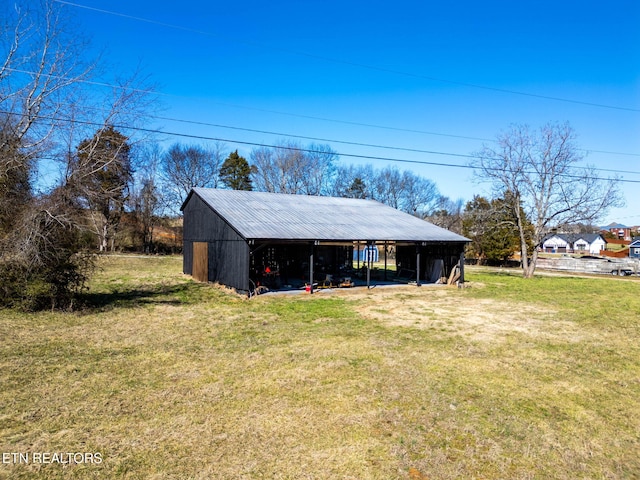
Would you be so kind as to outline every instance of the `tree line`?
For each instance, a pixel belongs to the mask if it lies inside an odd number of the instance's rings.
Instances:
[[[341,164],[337,153],[328,145],[311,144],[304,145],[288,140],[281,140],[276,146],[254,148],[246,158],[219,141],[210,145],[175,143],[163,151],[156,143],[140,150],[137,162],[142,175],[131,177],[135,184],[130,190],[134,192],[129,209],[137,214],[142,231],[152,233],[153,224],[180,215],[180,207],[192,188],[198,187],[249,190],[278,193],[333,196],[376,200],[405,212],[451,227],[447,222],[449,218],[460,214],[462,201],[452,201],[440,194],[434,182],[410,171],[401,171],[395,167],[375,168],[370,165],[358,166]],[[151,236],[146,233],[142,247],[147,252],[152,242]],[[459,221],[456,227],[459,231],[462,225]]]
[[[147,172],[155,171],[156,192],[164,198],[164,205],[178,215],[177,209],[193,187],[224,188],[279,193],[332,196],[373,199],[403,211],[423,217],[427,216],[445,201],[439,192],[434,182],[410,171],[401,171],[394,167],[377,169],[370,165],[358,166],[341,164],[337,153],[328,145],[304,145],[288,140],[282,140],[274,147],[260,147],[251,151],[248,159],[239,155],[237,150],[231,152],[224,144],[215,143],[212,148],[176,143],[163,152],[154,146],[147,155],[148,161],[154,163],[154,168],[146,168]]]

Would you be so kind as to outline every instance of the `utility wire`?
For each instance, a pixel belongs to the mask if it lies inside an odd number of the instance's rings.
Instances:
[[[364,147],[394,150],[437,155],[442,155],[467,158],[477,158],[477,155],[445,152],[389,146],[339,140],[314,137],[261,130],[206,122],[176,119],[176,118],[156,116],[149,116],[152,118],[168,121],[214,127],[271,135],[325,142]],[[640,175],[640,171],[633,171],[614,169],[594,168],[594,170],[613,173],[621,173]],[[627,154],[630,155],[636,155],[640,156],[640,154]]]
[[[335,123],[396,131],[439,136],[471,140],[492,142],[496,140],[486,138],[444,133],[413,129],[365,123],[308,115],[280,111],[227,103],[226,102],[210,101],[211,104],[266,113],[270,113],[285,116]],[[155,90],[147,89],[140,89],[127,86],[116,85],[105,82],[92,81],[78,78],[75,82],[91,85],[131,91],[131,92],[177,98],[183,98],[182,96],[160,92]],[[17,73],[32,75],[38,74],[45,77],[64,80],[64,76],[48,74],[10,67],[6,67],[5,70]],[[190,121],[174,119],[174,121],[178,121],[186,123]]]
[[[357,126],[429,135],[496,143],[495,139],[443,133],[364,123],[291,113],[237,105],[214,101],[213,104],[249,110],[307,119]],[[148,118],[191,124],[235,129],[277,135],[314,140],[373,147],[428,153],[434,152],[410,149],[399,147],[393,147],[362,144],[337,140],[327,140],[291,134],[267,132],[215,124],[205,122],[149,115]],[[175,95],[158,92],[153,90],[139,89],[101,82],[78,79],[79,83],[125,90],[138,93],[176,97]],[[599,153],[613,155],[640,157],[640,153],[618,152],[592,149],[578,148],[578,150],[588,153]],[[25,74],[35,74],[36,72],[8,67],[5,70]],[[39,74],[47,77],[59,79],[64,79],[64,77],[50,74]],[[636,174],[637,172],[610,170],[611,172],[628,173]],[[462,153],[457,156],[466,156]],[[605,169],[598,169],[604,171],[610,171]]]
[[[403,151],[415,153],[422,153],[434,155],[440,155],[464,158],[476,158],[475,155],[419,149],[364,143],[308,136],[286,133],[261,130],[200,121],[188,120],[162,116],[151,115],[147,116],[154,119],[194,125],[198,125],[264,134],[285,137],[340,144],[397,151]],[[593,168],[597,171],[622,174],[640,175],[640,171],[632,171],[615,169]],[[94,110],[102,110],[97,108]]]
[[[219,124],[205,122],[185,120],[167,117],[151,116],[151,118],[168,121],[221,128],[256,133],[309,140],[314,141],[334,143],[346,145],[375,148],[409,152],[451,156],[469,158],[475,158],[475,156],[467,154],[450,153],[426,150],[373,144],[323,138],[269,131]]]
[[[133,130],[148,133],[173,136],[193,139],[225,142],[259,147],[290,150],[307,153],[317,153],[324,154],[324,151],[290,146],[277,145],[217,137],[213,137],[175,132],[170,132],[154,129],[139,127],[132,127],[124,125],[113,124],[111,127],[122,130]],[[433,162],[421,160],[415,160],[367,155],[349,154],[337,152],[332,152],[341,157],[370,160],[374,160],[424,165],[466,169],[473,170],[479,170],[480,168],[474,165],[464,164],[464,165],[440,162]],[[39,117],[44,120],[57,121],[64,121],[70,123],[94,126],[99,127],[105,127],[103,123],[85,120],[58,118],[47,116]],[[566,178],[582,179],[583,175],[571,174],[567,173],[560,175]],[[640,180],[616,179],[620,182],[627,183],[640,184]],[[16,113],[5,111],[0,111],[0,114],[18,115]],[[501,172],[505,172],[507,170],[496,168],[490,170]],[[595,180],[608,180],[601,177],[591,177]],[[444,152],[437,152],[444,155],[457,155]]]
[[[440,78],[366,64],[317,55],[305,52],[264,45],[260,43],[233,38],[235,42],[247,45],[256,48],[273,50],[291,54],[364,69],[426,80],[484,90],[547,100],[622,111],[635,112],[640,112],[638,108],[625,107],[578,100],[501,88]],[[64,0],[53,0],[61,4],[134,20],[157,25],[164,27],[222,39],[229,42],[229,37],[204,31],[130,15],[110,10],[100,9]]]
[[[487,138],[420,130],[356,122],[306,115],[250,107],[218,102],[211,102],[214,104],[275,114],[342,124],[405,132],[462,139],[496,143],[496,139]],[[640,157],[640,153],[619,152],[593,149],[589,148],[578,148],[578,150],[588,153],[597,153],[614,155]],[[205,122],[180,119],[168,117],[150,116],[150,118],[155,118],[163,120],[207,126],[220,126],[218,125]],[[313,137],[306,137],[289,134],[280,134],[279,135],[315,140]],[[378,148],[391,148],[401,150],[405,148],[387,147],[382,146]],[[349,143],[335,140],[323,140],[339,143]],[[221,126],[223,128],[235,128],[233,127]],[[627,173],[640,173],[638,172],[624,172]]]

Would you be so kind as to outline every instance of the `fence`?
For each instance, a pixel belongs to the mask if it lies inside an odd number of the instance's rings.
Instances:
[[[629,256],[629,250],[628,248],[626,249],[617,251],[603,250],[600,251],[600,255],[605,257],[618,258],[628,258]]]
[[[640,273],[640,262],[626,257],[626,260],[589,259],[584,259],[568,257],[562,257],[558,258],[538,258],[538,267],[544,269],[580,273],[605,274],[611,274],[612,271],[621,268],[629,268],[635,273]]]

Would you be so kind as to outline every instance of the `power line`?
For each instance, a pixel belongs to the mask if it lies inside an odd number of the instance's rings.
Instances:
[[[432,135],[442,137],[458,138],[466,140],[474,140],[495,143],[497,139],[493,138],[474,137],[466,135],[458,135],[449,133],[433,132],[425,130],[418,130],[407,128],[393,127],[386,125],[378,125],[370,123],[353,122],[346,120],[339,120],[332,118],[320,117],[280,111],[232,104],[220,102],[210,102],[216,105],[221,105],[230,107],[288,116],[299,118],[306,118],[312,120],[319,120],[325,122],[339,123],[345,125],[351,125],[362,127],[378,128],[384,130],[390,130],[399,132],[416,133],[427,135]],[[610,155],[620,155],[634,157],[640,157],[640,153],[618,152],[607,150],[598,150],[591,148],[578,148],[576,149],[586,153],[602,153]],[[193,120],[187,120],[168,117],[155,117],[151,116],[151,118],[156,118],[163,120],[215,127],[220,126],[223,128],[234,128]],[[290,134],[273,134],[299,138],[306,138],[310,140],[317,140],[312,137],[306,137]],[[382,148],[391,148],[399,150],[405,150],[404,148],[388,147],[379,147]],[[322,140],[325,141],[332,141],[338,143],[349,143],[336,140]],[[623,173],[640,173],[640,172],[628,172],[620,171]]]
[[[501,88],[459,81],[424,75],[366,64],[323,56],[300,51],[271,46],[266,46],[260,43],[233,38],[235,42],[247,45],[255,48],[268,49],[291,54],[364,69],[448,84],[508,94],[561,102],[600,108],[632,112],[640,112],[638,108],[625,107],[578,100]],[[134,20],[173,29],[195,33],[202,35],[214,37],[229,41],[229,38],[206,31],[199,30],[121,13],[110,10],[100,9],[64,0],[53,0],[61,4]]]
[[[181,119],[170,117],[152,115],[148,115],[149,118],[174,122],[206,126],[273,135],[317,141],[336,143],[347,145],[420,153],[466,158],[476,158],[476,155],[457,153],[389,146],[322,138],[285,133],[268,131],[199,121]],[[126,89],[151,94],[156,92],[149,90],[132,89],[128,87],[124,87],[101,82],[82,80],[78,80],[78,82],[95,85]],[[629,174],[640,175],[640,172],[615,169],[594,168],[594,170],[613,173],[625,173]],[[453,137],[473,139],[476,137],[464,137],[456,135],[441,134],[430,132],[421,132],[434,135],[453,136]],[[11,68],[6,69],[18,73],[33,74],[36,72]],[[604,153],[637,156],[640,156],[640,154],[625,153],[617,152],[601,152]],[[58,78],[63,77],[47,74],[43,76]],[[5,111],[1,113],[16,115],[18,113]],[[92,110],[101,111],[105,110],[96,107],[92,107]],[[484,140],[495,142],[495,140],[476,138],[479,140]],[[593,150],[577,149],[579,150],[597,152],[597,150]],[[137,128],[125,126],[122,128],[135,129]],[[378,127],[381,128],[388,128],[395,129],[394,127]],[[364,157],[374,159],[376,157]],[[347,154],[342,154],[342,156],[347,156]]]
[[[149,118],[188,124],[206,126],[271,135],[317,141],[372,148],[375,148],[416,153],[421,153],[466,158],[476,158],[475,155],[419,149],[364,143],[308,136],[286,133],[261,130],[199,121],[181,119],[163,116],[149,115]],[[636,171],[613,169],[593,168],[597,171],[615,173],[640,175],[640,172]]]
[[[190,134],[175,132],[167,132],[162,130],[139,127],[132,127],[124,125],[113,124],[111,127],[122,130],[131,130],[154,134],[175,136],[177,137],[204,140],[225,142],[259,147],[290,150],[308,153],[327,153],[322,151],[308,148],[303,148],[246,141],[241,140]],[[334,152],[337,156],[357,159],[374,160],[402,163],[465,169],[474,170],[478,170],[479,167],[467,164],[463,165],[439,162],[435,162],[368,155],[351,154]],[[44,120],[58,121],[100,127],[104,127],[103,123],[85,120],[58,118],[46,116],[39,117]],[[618,182],[640,184],[640,180],[617,179]],[[582,175],[567,174],[560,175],[566,178],[582,179]],[[457,156],[458,155],[445,152],[433,152],[443,155]],[[17,115],[15,112],[0,111],[1,114]],[[607,179],[599,177],[591,177],[595,180],[607,180]],[[505,172],[503,169],[493,168],[494,171]]]
[[[404,132],[463,139],[496,143],[495,139],[452,134],[380,125],[357,122],[285,112],[231,104],[220,102],[211,102],[211,103],[230,107],[294,117],[350,125]],[[258,130],[245,129],[197,121],[149,115],[148,117],[157,119],[191,124],[224,128],[233,128],[242,130],[314,140],[327,141],[338,143],[389,149],[411,151],[422,153],[434,153],[434,152],[398,147],[377,146],[336,140],[326,140],[297,135],[268,132],[262,132]],[[140,89],[110,84],[105,82],[91,81],[77,78],[76,82],[90,85],[120,89],[138,93],[158,95],[181,98],[180,96],[173,95],[146,89]],[[640,153],[617,152],[592,149],[578,148],[578,150],[588,153],[592,152],[613,155],[640,157]],[[36,72],[8,67],[5,69],[17,73],[30,74],[35,74]],[[61,76],[48,74],[39,74],[47,77],[61,79],[66,78]],[[611,170],[613,172],[637,174],[638,172]],[[463,157],[468,155],[458,154]],[[604,171],[609,171],[605,169],[598,169]]]
[[[444,133],[413,129],[358,122],[308,115],[285,112],[274,110],[243,106],[220,102],[211,102],[214,104],[255,111],[299,118],[342,124],[346,125],[359,126],[395,131],[430,135],[446,137],[479,141],[485,141],[492,142],[496,140],[486,138]]]
[[[241,127],[224,125],[198,121],[185,120],[168,117],[154,116],[149,116],[152,118],[169,121],[228,129],[257,133],[317,141],[335,143],[347,145],[403,151],[439,155],[443,155],[467,158],[476,158],[476,156],[471,154],[464,154],[407,148],[364,143],[314,137],[252,129]],[[594,170],[613,173],[621,173],[640,175],[640,171],[633,171],[614,169],[594,168]],[[628,154],[631,155],[640,155],[640,154]]]
[[[597,153],[613,155],[628,156],[633,156],[640,157],[640,153],[619,152],[611,151],[599,150],[584,148],[580,149],[580,150],[585,152],[588,154],[594,152],[592,153]]]
[[[248,110],[306,119],[349,125],[358,126],[404,132],[463,139],[491,142],[495,140],[485,138],[420,130],[389,126],[372,124],[307,115],[293,113],[247,106],[232,104],[224,102],[211,101],[210,103],[217,105]],[[116,85],[105,82],[92,81],[84,79],[77,79],[76,82],[91,85],[131,91],[132,92],[153,95],[157,95],[176,98],[184,98],[180,96],[147,89],[140,89],[127,86]],[[65,80],[64,76],[48,74],[21,69],[17,69],[10,67],[6,67],[5,70],[29,75],[37,74],[45,77]],[[184,120],[173,119],[176,121],[188,122]]]
[[[220,37],[220,36],[207,31],[199,30],[187,27],[167,23],[145,18],[108,10],[75,3],[63,0],[54,0],[54,2],[61,4],[84,9],[97,12],[129,19],[165,27],[173,29],[180,30],[207,36]]]
[[[141,89],[128,86],[116,85],[109,83],[77,78],[79,79],[74,79],[74,83],[80,83],[90,85],[110,88],[145,94],[175,97],[175,95],[168,94],[148,89]],[[4,70],[29,75],[38,75],[44,77],[60,80],[67,80],[68,78],[61,75],[56,75],[39,72],[29,71],[31,70],[18,69],[11,67],[4,67]]]
[[[403,151],[417,153],[421,153],[469,158],[476,158],[472,155],[467,154],[449,153],[402,147],[398,147],[339,140],[292,134],[233,126],[197,121],[185,120],[168,117],[154,116],[149,117],[162,120],[220,128],[272,135],[316,141],[334,143],[346,145],[374,148]]]

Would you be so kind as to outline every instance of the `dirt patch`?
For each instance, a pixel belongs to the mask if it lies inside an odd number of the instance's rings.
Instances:
[[[533,337],[562,338],[563,340],[578,341],[585,335],[574,323],[558,318],[558,312],[535,305],[474,298],[454,288],[453,287],[403,287],[349,292],[346,296],[358,300],[357,310],[366,318],[381,322],[386,325],[430,330],[445,335],[460,335],[474,340],[491,341],[513,334],[521,334]]]

